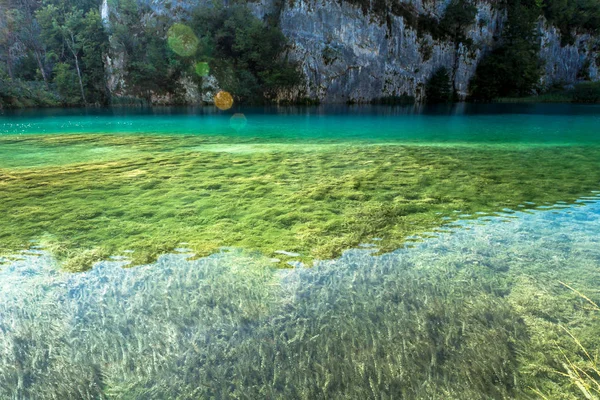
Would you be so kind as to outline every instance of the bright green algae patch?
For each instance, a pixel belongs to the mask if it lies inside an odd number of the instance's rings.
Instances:
[[[87,135],[38,135],[0,137],[0,201],[3,211],[0,215],[0,244],[5,255],[24,248],[31,239],[41,239],[62,261],[66,269],[76,271],[89,268],[93,262],[131,250],[133,264],[152,262],[160,254],[171,251],[183,242],[198,255],[207,255],[224,246],[236,246],[285,261],[292,259],[306,262],[338,256],[344,250],[378,237],[382,251],[398,248],[409,236],[429,230],[464,215],[560,201],[570,202],[600,185],[600,148],[592,146],[488,146],[375,144],[314,141],[279,143],[251,139],[187,136]],[[300,253],[300,257],[294,258],[278,254],[278,250]]]

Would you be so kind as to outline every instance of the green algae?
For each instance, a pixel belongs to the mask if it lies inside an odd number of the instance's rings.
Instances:
[[[570,202],[598,187],[600,180],[600,148],[592,146],[484,146],[375,144],[334,142],[280,143],[252,138],[234,140],[226,137],[115,135],[37,135],[0,137],[0,148],[7,157],[0,161],[0,239],[1,253],[8,254],[27,247],[29,240],[38,239],[62,261],[65,269],[72,271],[86,270],[96,261],[131,250],[132,265],[153,262],[159,254],[171,251],[184,241],[199,256],[211,254],[224,246],[234,246],[281,259],[282,266],[291,260],[305,262],[336,257],[344,250],[376,238],[382,239],[378,244],[382,252],[398,248],[411,236],[449,223],[460,215],[497,212],[507,208],[527,207],[560,201]],[[280,256],[278,250],[300,253],[299,257]]]

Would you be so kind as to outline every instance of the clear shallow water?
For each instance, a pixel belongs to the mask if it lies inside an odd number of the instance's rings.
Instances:
[[[185,109],[177,108],[89,110],[48,110],[24,111],[0,114],[0,135],[85,133],[189,135],[238,137],[263,141],[368,141],[377,142],[394,141],[429,144],[433,143],[506,144],[599,144],[600,106],[560,105],[460,105],[453,107],[440,107],[430,108],[362,106],[350,107],[268,108],[241,108],[226,112],[217,112],[215,108]],[[243,126],[230,121],[234,113],[244,113],[248,122]]]
[[[530,384],[547,393],[561,376],[535,376],[527,368],[555,368],[550,358],[547,365],[540,365],[540,354],[556,351],[560,339],[543,337],[556,324],[542,315],[557,305],[533,303],[555,302],[567,308],[553,317],[572,318],[569,328],[576,333],[577,324],[598,324],[585,309],[585,303],[558,282],[567,282],[597,301],[600,297],[600,196],[591,196],[574,205],[552,209],[512,213],[457,223],[457,228],[388,254],[373,257],[371,248],[351,250],[338,259],[321,262],[312,269],[274,270],[261,266],[264,261],[232,250],[194,261],[187,261],[189,254],[164,255],[153,265],[123,270],[123,261],[102,262],[89,272],[78,274],[59,273],[53,260],[37,248],[22,254],[22,259],[0,270],[0,394],[4,398],[199,398],[463,398],[524,398]],[[584,345],[590,346],[594,339],[579,336]],[[564,350],[575,363],[577,355]]]
[[[565,105],[462,106],[458,108],[426,109],[374,107],[286,109],[237,109],[246,115],[247,126],[235,130],[229,122],[233,113],[216,113],[210,109],[26,111],[0,115],[0,247],[25,250],[0,259],[0,398],[30,399],[107,398],[142,399],[252,398],[310,399],[327,398],[485,399],[494,398],[574,398],[592,393],[598,374],[600,318],[600,257],[600,155],[600,108]],[[72,275],[47,253],[51,249],[78,268],[101,259],[91,271]],[[273,269],[275,257],[286,267],[317,260],[314,269]],[[190,262],[188,247],[216,254]],[[31,239],[43,239],[51,248],[21,246]],[[122,266],[142,253],[136,262],[150,264],[124,270]],[[327,262],[321,255],[356,247]],[[217,251],[221,245],[246,247]]]

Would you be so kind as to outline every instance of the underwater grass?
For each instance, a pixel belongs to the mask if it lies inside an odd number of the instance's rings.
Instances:
[[[278,259],[283,266],[290,260],[310,262],[339,256],[342,251],[378,237],[382,251],[398,248],[411,236],[434,228],[470,214],[498,212],[506,208],[531,207],[560,200],[569,202],[597,187],[600,180],[600,148],[569,146],[540,147],[514,146],[413,146],[393,144],[305,143],[261,143],[252,138],[244,141],[221,138],[94,135],[0,137],[0,147],[5,157],[0,163],[0,253],[9,254],[27,247],[30,240],[39,240],[61,260],[66,271],[86,270],[96,261],[131,250],[132,265],[152,262],[161,254],[172,251],[182,242],[200,256],[211,254],[224,246],[236,246]],[[279,254],[279,250],[301,254],[297,257]]]
[[[595,301],[568,284],[558,280],[559,284],[568,289],[578,297],[574,298],[586,302],[578,305],[589,313],[584,314],[584,318],[567,317],[549,326],[549,331],[544,334],[547,339],[550,333],[554,337],[549,340],[554,343],[555,348],[549,352],[547,370],[559,377],[558,382],[552,381],[542,389],[529,387],[528,389],[543,399],[552,398],[573,398],[574,392],[586,399],[593,400],[598,399],[600,394],[600,350],[596,339],[598,330],[600,326],[600,319],[597,318],[600,308]],[[581,335],[582,340],[590,347],[586,348],[576,334]],[[567,394],[565,388],[569,388],[571,394]],[[542,390],[548,391],[544,394]],[[560,301],[560,297],[555,300]]]
[[[600,321],[591,303],[599,302],[600,204],[597,200],[584,206],[482,218],[404,249],[375,257],[376,248],[346,251],[339,259],[322,262],[310,269],[276,270],[264,258],[251,256],[237,250],[219,253],[199,260],[186,261],[190,254],[161,256],[156,264],[123,270],[121,262],[102,262],[89,272],[75,274],[58,272],[51,256],[30,254],[0,271],[0,397],[48,399],[186,399],[209,398],[332,399],[532,399],[544,394],[551,399],[580,398],[581,392],[562,371],[565,354],[572,363],[588,373],[585,354],[598,358]],[[560,281],[585,294],[587,300],[563,285]]]

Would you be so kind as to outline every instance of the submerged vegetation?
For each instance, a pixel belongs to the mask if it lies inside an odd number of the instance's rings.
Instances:
[[[278,271],[269,267],[268,260],[231,250],[197,261],[185,261],[191,253],[165,256],[155,265],[122,270],[123,261],[105,262],[85,274],[61,274],[37,246],[0,272],[0,348],[4,349],[0,362],[0,397],[49,399],[62,398],[165,398],[376,399],[381,398],[422,399],[426,398],[463,399],[573,399],[596,389],[600,320],[597,310],[600,248],[598,241],[600,207],[597,196],[584,205],[482,218],[390,254],[372,257],[375,248],[348,251],[338,260],[319,263],[315,268]]]
[[[586,357],[581,357],[581,362],[573,362],[565,352],[561,351],[566,363],[563,362],[564,373],[579,390],[587,399],[594,398],[600,395],[600,361],[598,356],[598,352],[592,352],[593,356],[569,330],[563,326],[561,327],[573,340],[578,346],[580,351]],[[588,303],[588,308],[593,312],[600,312],[600,306],[588,297],[564,282],[558,282],[579,296],[580,298]]]
[[[350,143],[276,143],[255,139],[185,136],[85,135],[8,136],[0,138],[3,153],[0,174],[0,202],[4,210],[0,215],[0,238],[5,255],[27,247],[28,240],[39,239],[62,261],[65,269],[75,271],[87,269],[96,261],[131,250],[134,265],[154,261],[158,255],[172,250],[185,241],[199,255],[211,254],[223,246],[234,246],[257,251],[286,263],[287,256],[274,253],[279,250],[301,254],[298,259],[306,263],[336,257],[344,250],[374,238],[381,238],[380,249],[387,251],[399,247],[408,236],[437,227],[461,215],[488,212],[560,200],[571,201],[595,188],[600,180],[600,148],[576,146],[505,148],[501,146],[415,146],[392,144],[357,145]]]

